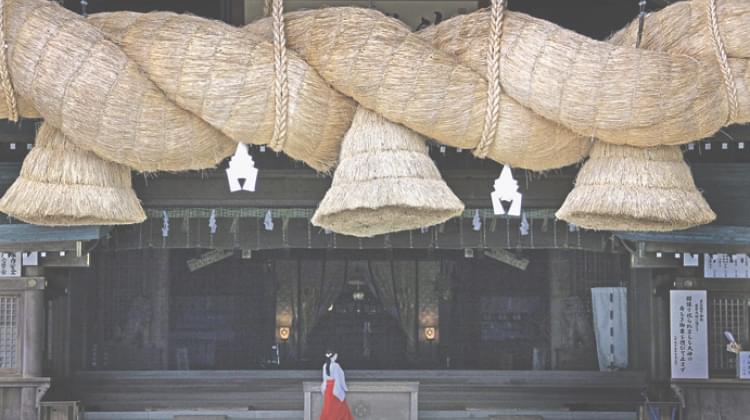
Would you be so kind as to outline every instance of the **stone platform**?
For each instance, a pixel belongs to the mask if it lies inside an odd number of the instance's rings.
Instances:
[[[418,398],[419,382],[396,382],[378,381],[376,382],[352,382],[347,384],[349,391],[345,397],[355,419],[380,420],[418,420]],[[321,382],[304,382],[303,386],[304,396],[304,420],[318,420],[322,405]]]

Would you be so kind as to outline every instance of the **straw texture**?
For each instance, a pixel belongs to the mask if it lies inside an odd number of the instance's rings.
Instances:
[[[511,129],[498,128],[498,137],[533,139],[536,143],[520,154],[513,143],[514,153],[490,152],[489,156],[499,161],[533,169],[547,169],[572,162],[584,155],[588,145],[577,136],[540,116],[559,122],[583,136],[595,136],[609,142],[646,146],[656,142],[668,144],[690,141],[712,133],[727,122],[728,102],[720,87],[724,81],[715,60],[696,60],[691,57],[659,51],[646,51],[597,42],[533,17],[508,12],[502,42],[501,80],[504,91],[538,115],[511,101],[502,100],[500,117]],[[223,82],[221,62],[213,72],[214,56],[238,46],[231,41],[225,45],[219,38],[233,33],[228,26],[185,16],[174,17],[162,31],[143,33],[152,36],[183,37],[168,50],[144,42],[150,61],[179,60],[180,56],[201,51],[205,77],[179,85],[179,90],[196,91],[199,105],[179,104],[200,117],[197,121],[152,90],[150,80],[138,81],[139,74],[128,74],[133,62],[78,17],[40,0],[9,0],[9,10],[10,65],[20,96],[30,96],[33,107],[85,148],[139,169],[183,169],[207,164],[230,151],[226,138],[206,127],[201,118],[228,133],[223,120],[232,116],[231,104],[209,116],[217,98],[198,89],[199,85],[214,85],[216,75]],[[486,82],[479,72],[457,63],[455,57],[448,53],[451,38],[462,51],[479,50],[487,38],[486,11],[443,22],[435,31],[463,35],[442,38],[439,49],[398,22],[372,10],[333,8],[287,15],[288,42],[338,90],[388,118],[438,140],[462,148],[476,147],[486,105]],[[121,86],[129,87],[128,97],[138,110],[122,129],[110,121],[102,121],[114,104],[123,105]],[[144,149],[143,157],[125,147],[122,158],[112,151],[110,136],[115,128],[125,132],[125,144],[136,143]],[[177,148],[174,138],[192,139],[193,163],[170,162]],[[182,66],[161,64],[170,70],[156,85],[168,93],[168,81],[181,80]],[[138,162],[152,160],[157,136],[169,152],[160,162]],[[548,163],[527,156],[545,148],[538,146],[543,140],[551,144]],[[257,99],[252,105],[267,110],[268,94]],[[83,67],[63,66],[63,54],[66,62],[85,58]],[[730,62],[736,41],[727,40]],[[46,79],[53,69],[62,76],[52,81]],[[317,112],[316,120],[329,121],[324,112]],[[249,134],[243,131],[230,137],[236,140]],[[152,116],[147,123],[139,122],[142,115]],[[722,7],[715,14],[723,25]],[[267,136],[251,136],[262,144]],[[514,162],[514,155],[530,161]],[[468,26],[481,29],[463,33]],[[192,49],[195,40],[204,48]],[[39,30],[44,26],[56,30],[45,32]]]
[[[90,16],[89,20],[122,49],[175,104],[191,112],[237,142],[260,144],[271,144],[274,133],[276,106],[274,91],[275,73],[275,59],[273,43],[220,22],[196,17],[163,12],[144,14],[128,12],[116,12]],[[288,78],[289,114],[285,130],[285,141],[270,145],[295,159],[302,160],[317,171],[329,171],[337,161],[342,139],[351,122],[355,109],[355,103],[330,87],[305,61],[290,51],[286,53]]]
[[[119,162],[139,170],[179,170],[211,167],[231,153],[234,143],[194,115],[174,106],[163,94],[118,47],[103,38],[102,34],[78,16],[54,3],[40,0],[7,0],[8,35],[10,39],[9,62],[14,84],[18,94],[29,99],[34,108],[51,124],[73,139],[79,145],[109,160]]]
[[[704,18],[696,13],[667,24],[667,28],[687,26],[702,34],[706,54],[698,56],[669,44],[664,50],[652,49],[649,43],[653,37],[645,36],[643,46],[649,50],[634,49],[635,38],[620,46],[624,35],[617,35],[607,43],[592,40],[539,19],[515,12],[507,12],[502,48],[502,85],[506,93],[541,117],[549,118],[584,136],[616,144],[627,144],[640,147],[670,144],[682,144],[708,137],[727,123],[729,108],[723,88],[724,81],[710,42],[709,27]],[[453,54],[463,63],[478,71],[485,67],[486,43],[481,42],[489,36],[490,13],[483,10],[471,14],[458,16],[429,29],[423,34],[442,50]],[[740,112],[732,121],[740,123],[750,121],[750,95],[744,86],[748,80],[746,60],[735,61],[733,57],[740,58],[730,39],[747,40],[746,29],[735,29],[743,21],[746,28],[750,19],[750,3],[739,1],[721,1],[720,5],[732,3],[734,16],[727,25],[722,11],[728,6],[718,9],[721,27],[728,27],[723,34],[739,90]],[[646,34],[666,30],[651,21],[666,13],[671,14],[672,6],[647,16]],[[635,22],[627,30],[629,34],[638,26]]]
[[[45,123],[41,127],[36,138],[36,145],[24,160],[19,176],[0,201],[0,211],[25,222],[42,225],[107,225],[140,223],[147,218],[131,186],[131,173],[128,167],[103,160],[90,152],[81,150],[57,130]]]
[[[388,121],[376,113],[360,107],[356,113],[351,127],[344,138],[341,161],[334,174],[332,185],[321,202],[312,219],[313,224],[343,234],[364,237],[434,225],[445,221],[460,214],[465,207],[442,179],[437,168],[429,156],[424,138],[408,129]]]
[[[712,222],[716,217],[695,185],[689,167],[684,161],[679,146],[667,146],[644,149],[598,142],[593,146],[589,160],[585,163],[578,174],[575,186],[556,215],[560,219],[587,229],[630,231],[667,231],[683,229]]]
[[[487,102],[486,65],[472,69],[459,62],[456,57],[437,48],[429,42],[429,37],[414,33],[401,22],[372,9],[341,7],[287,13],[285,21],[288,46],[316,68],[322,77],[338,90],[385,117],[446,145],[472,150],[479,144],[484,126]],[[586,156],[590,143],[556,123],[541,118],[503,94],[500,104],[500,119],[494,142],[489,146],[487,157],[499,162],[533,170],[553,169],[576,163]],[[272,32],[270,18],[248,24],[244,30],[269,38]],[[480,49],[479,44],[486,45],[489,33],[481,40],[467,40],[466,47]]]
[[[606,42],[595,41],[539,19],[506,11],[499,47],[487,41],[500,35],[487,10],[455,18],[415,35],[402,23],[369,9],[335,8],[274,15],[275,32],[269,18],[239,29],[218,22],[167,13],[146,14],[117,13],[84,19],[51,2],[40,0],[5,0],[5,30],[10,76],[20,116],[40,115],[83,150],[141,171],[210,168],[233,151],[235,142],[269,144],[323,172],[336,164],[342,137],[352,121],[356,103],[373,111],[382,124],[360,122],[379,136],[403,128],[402,137],[417,136],[404,127],[452,146],[478,150],[477,155],[536,171],[574,164],[588,153],[592,139],[640,147],[686,143],[711,135],[725,124],[750,122],[750,67],[748,60],[750,2],[742,0],[696,0],[649,15],[644,41],[642,50],[631,47],[632,25]],[[607,156],[610,172],[647,164],[656,174],[685,164],[656,158],[656,150],[630,150]],[[632,181],[629,174],[605,173],[611,187],[672,188],[668,178],[662,185]],[[675,211],[661,226],[682,225],[703,218]],[[481,144],[487,114],[499,121],[493,140]],[[627,216],[646,225],[652,220],[648,212],[622,204]],[[487,63],[487,44],[500,51],[499,77],[495,63]],[[0,102],[0,115],[14,116],[11,96]],[[499,79],[503,95],[489,99],[487,77],[495,88]],[[647,192],[632,190],[621,197],[638,197]],[[291,50],[284,51],[283,34]],[[580,179],[581,191],[589,184]],[[384,153],[372,148],[372,156]],[[586,166],[596,167],[594,158]]]

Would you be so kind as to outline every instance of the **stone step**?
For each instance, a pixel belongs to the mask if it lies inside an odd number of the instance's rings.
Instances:
[[[472,419],[495,420],[637,420],[637,414],[633,412],[594,412],[547,410],[467,410],[463,411],[420,411],[418,420],[457,420]],[[168,411],[126,412],[89,412],[84,414],[84,420],[174,420],[176,416],[182,420],[197,420],[202,416],[206,417],[215,416],[229,420],[300,420],[304,418],[302,411],[245,411],[227,410],[205,411],[189,411],[172,410]]]
[[[209,418],[209,416],[222,417],[228,420],[299,420],[304,418],[302,411],[245,411],[223,410],[211,411],[177,410],[171,411],[116,412],[88,412],[84,414],[83,420],[173,420],[177,418],[181,420],[201,420],[201,417]]]

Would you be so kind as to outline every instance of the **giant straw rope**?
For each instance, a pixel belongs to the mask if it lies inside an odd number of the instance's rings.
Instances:
[[[18,95],[29,100],[38,112],[82,147],[139,170],[178,170],[211,166],[229,153],[231,141],[270,143],[274,133],[273,99],[257,91],[268,87],[274,75],[273,46],[251,34],[273,35],[262,20],[239,30],[215,21],[166,13],[139,15],[116,13],[91,17],[92,24],[50,2],[5,0],[10,71]],[[499,125],[493,148],[502,150],[504,143],[521,143],[514,154],[533,156],[515,159],[511,149],[487,154],[498,161],[541,170],[573,163],[585,154],[582,137],[638,146],[684,143],[708,136],[729,122],[746,122],[749,118],[745,46],[736,39],[727,42],[728,66],[737,66],[738,114],[733,118],[722,86],[724,80],[717,61],[698,56],[639,49],[595,41],[539,19],[507,11],[503,33],[500,81],[503,88]],[[449,145],[474,149],[481,139],[487,105],[487,84],[480,69],[489,28],[486,10],[452,19],[418,36],[403,25],[373,10],[331,8],[286,14],[288,47],[300,55],[289,56],[289,80],[291,96],[288,143],[316,141],[293,130],[296,122],[303,133],[313,129],[320,145],[339,142],[353,112],[348,97],[392,120]],[[720,1],[717,16],[731,25],[722,35],[744,36],[746,2]],[[689,25],[710,33],[709,26],[691,21],[706,18],[693,12],[660,24],[670,27]],[[113,120],[114,105],[142,106],[136,120]],[[532,155],[546,145],[567,153],[564,159]],[[318,170],[332,167],[337,149],[332,146],[323,162],[311,162]],[[303,152],[293,157],[306,160],[309,147],[300,147]],[[181,147],[192,149],[188,159]],[[706,6],[698,0],[690,8]],[[328,92],[327,82],[339,92]],[[74,66],[76,56],[84,64]]]
[[[357,104],[445,145],[474,150],[476,155],[531,170],[546,170],[579,162],[588,152],[591,140],[642,147],[683,144],[710,136],[726,124],[750,122],[750,66],[750,2],[742,0],[697,0],[678,3],[650,15],[641,50],[633,47],[634,24],[602,43],[536,18],[506,10],[499,0],[488,9],[450,19],[416,34],[400,22],[371,9],[331,8],[282,14],[281,0],[271,0],[271,17],[240,28],[197,17],[162,12],[145,14],[120,12],[92,15],[87,20],[45,0],[4,0],[2,36],[7,44],[7,74],[0,65],[0,82],[7,98],[3,116],[42,117],[83,150],[139,171],[176,171],[212,167],[233,151],[235,142],[266,144],[323,172],[335,167],[342,139],[352,120]]]

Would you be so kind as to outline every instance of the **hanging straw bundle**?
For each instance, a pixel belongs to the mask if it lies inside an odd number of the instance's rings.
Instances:
[[[92,153],[79,148],[48,123],[44,123],[37,134],[35,146],[25,159],[19,176],[0,201],[0,211],[25,222],[42,225],[107,225],[140,223],[145,220],[146,216],[131,186],[131,171],[127,167],[103,160]]]
[[[344,139],[340,163],[334,174],[332,185],[321,202],[312,220],[312,224],[343,234],[364,237],[404,230],[409,230],[441,223],[460,214],[465,207],[442,179],[437,168],[429,156],[424,138],[410,130],[386,120],[378,114],[360,107],[356,113],[351,127]]]
[[[609,180],[609,188],[614,191],[627,191],[607,196],[607,205],[601,206],[601,194],[588,193],[602,187],[590,185],[591,179],[584,174],[603,172],[601,158],[584,164],[578,182],[558,213],[559,217],[572,223],[599,229],[612,229],[618,226],[623,230],[639,230],[666,231],[690,227],[713,221],[715,215],[693,183],[692,176],[678,149],[669,147],[640,150],[623,147],[617,149],[610,147],[598,154],[608,156],[607,169],[618,168],[623,170],[618,180],[611,174],[602,177]],[[668,49],[715,62],[725,78],[723,85],[732,118],[746,118],[750,108],[746,103],[750,98],[743,78],[748,76],[748,67],[731,69],[747,60],[728,60],[722,35],[713,31],[719,26],[706,20],[716,16],[715,2],[693,1],[668,7],[656,17],[647,21],[651,30],[641,40],[641,46],[656,50]],[[635,46],[638,38],[638,25],[634,23],[613,36],[610,42]],[[742,13],[730,7],[721,9],[727,16],[724,29],[736,29],[729,39],[736,38],[739,25],[733,24]],[[651,174],[665,174],[651,177],[644,183],[642,171],[624,171],[640,165]],[[731,52],[744,56],[750,49],[733,46]],[[595,150],[604,150],[607,146],[595,145]],[[744,13],[750,18],[750,9],[745,8]],[[683,32],[685,27],[692,28],[690,33]],[[750,35],[746,26],[742,35]],[[665,155],[668,159],[652,158]],[[712,27],[712,31],[705,31],[705,27]],[[645,197],[641,201],[635,197]]]
[[[599,142],[593,146],[589,160],[585,163],[578,174],[575,186],[556,215],[560,219],[588,229],[630,231],[667,231],[683,229],[712,222],[716,216],[696,187],[689,167],[684,161],[679,146],[667,146],[644,149],[627,146],[612,145]]]

